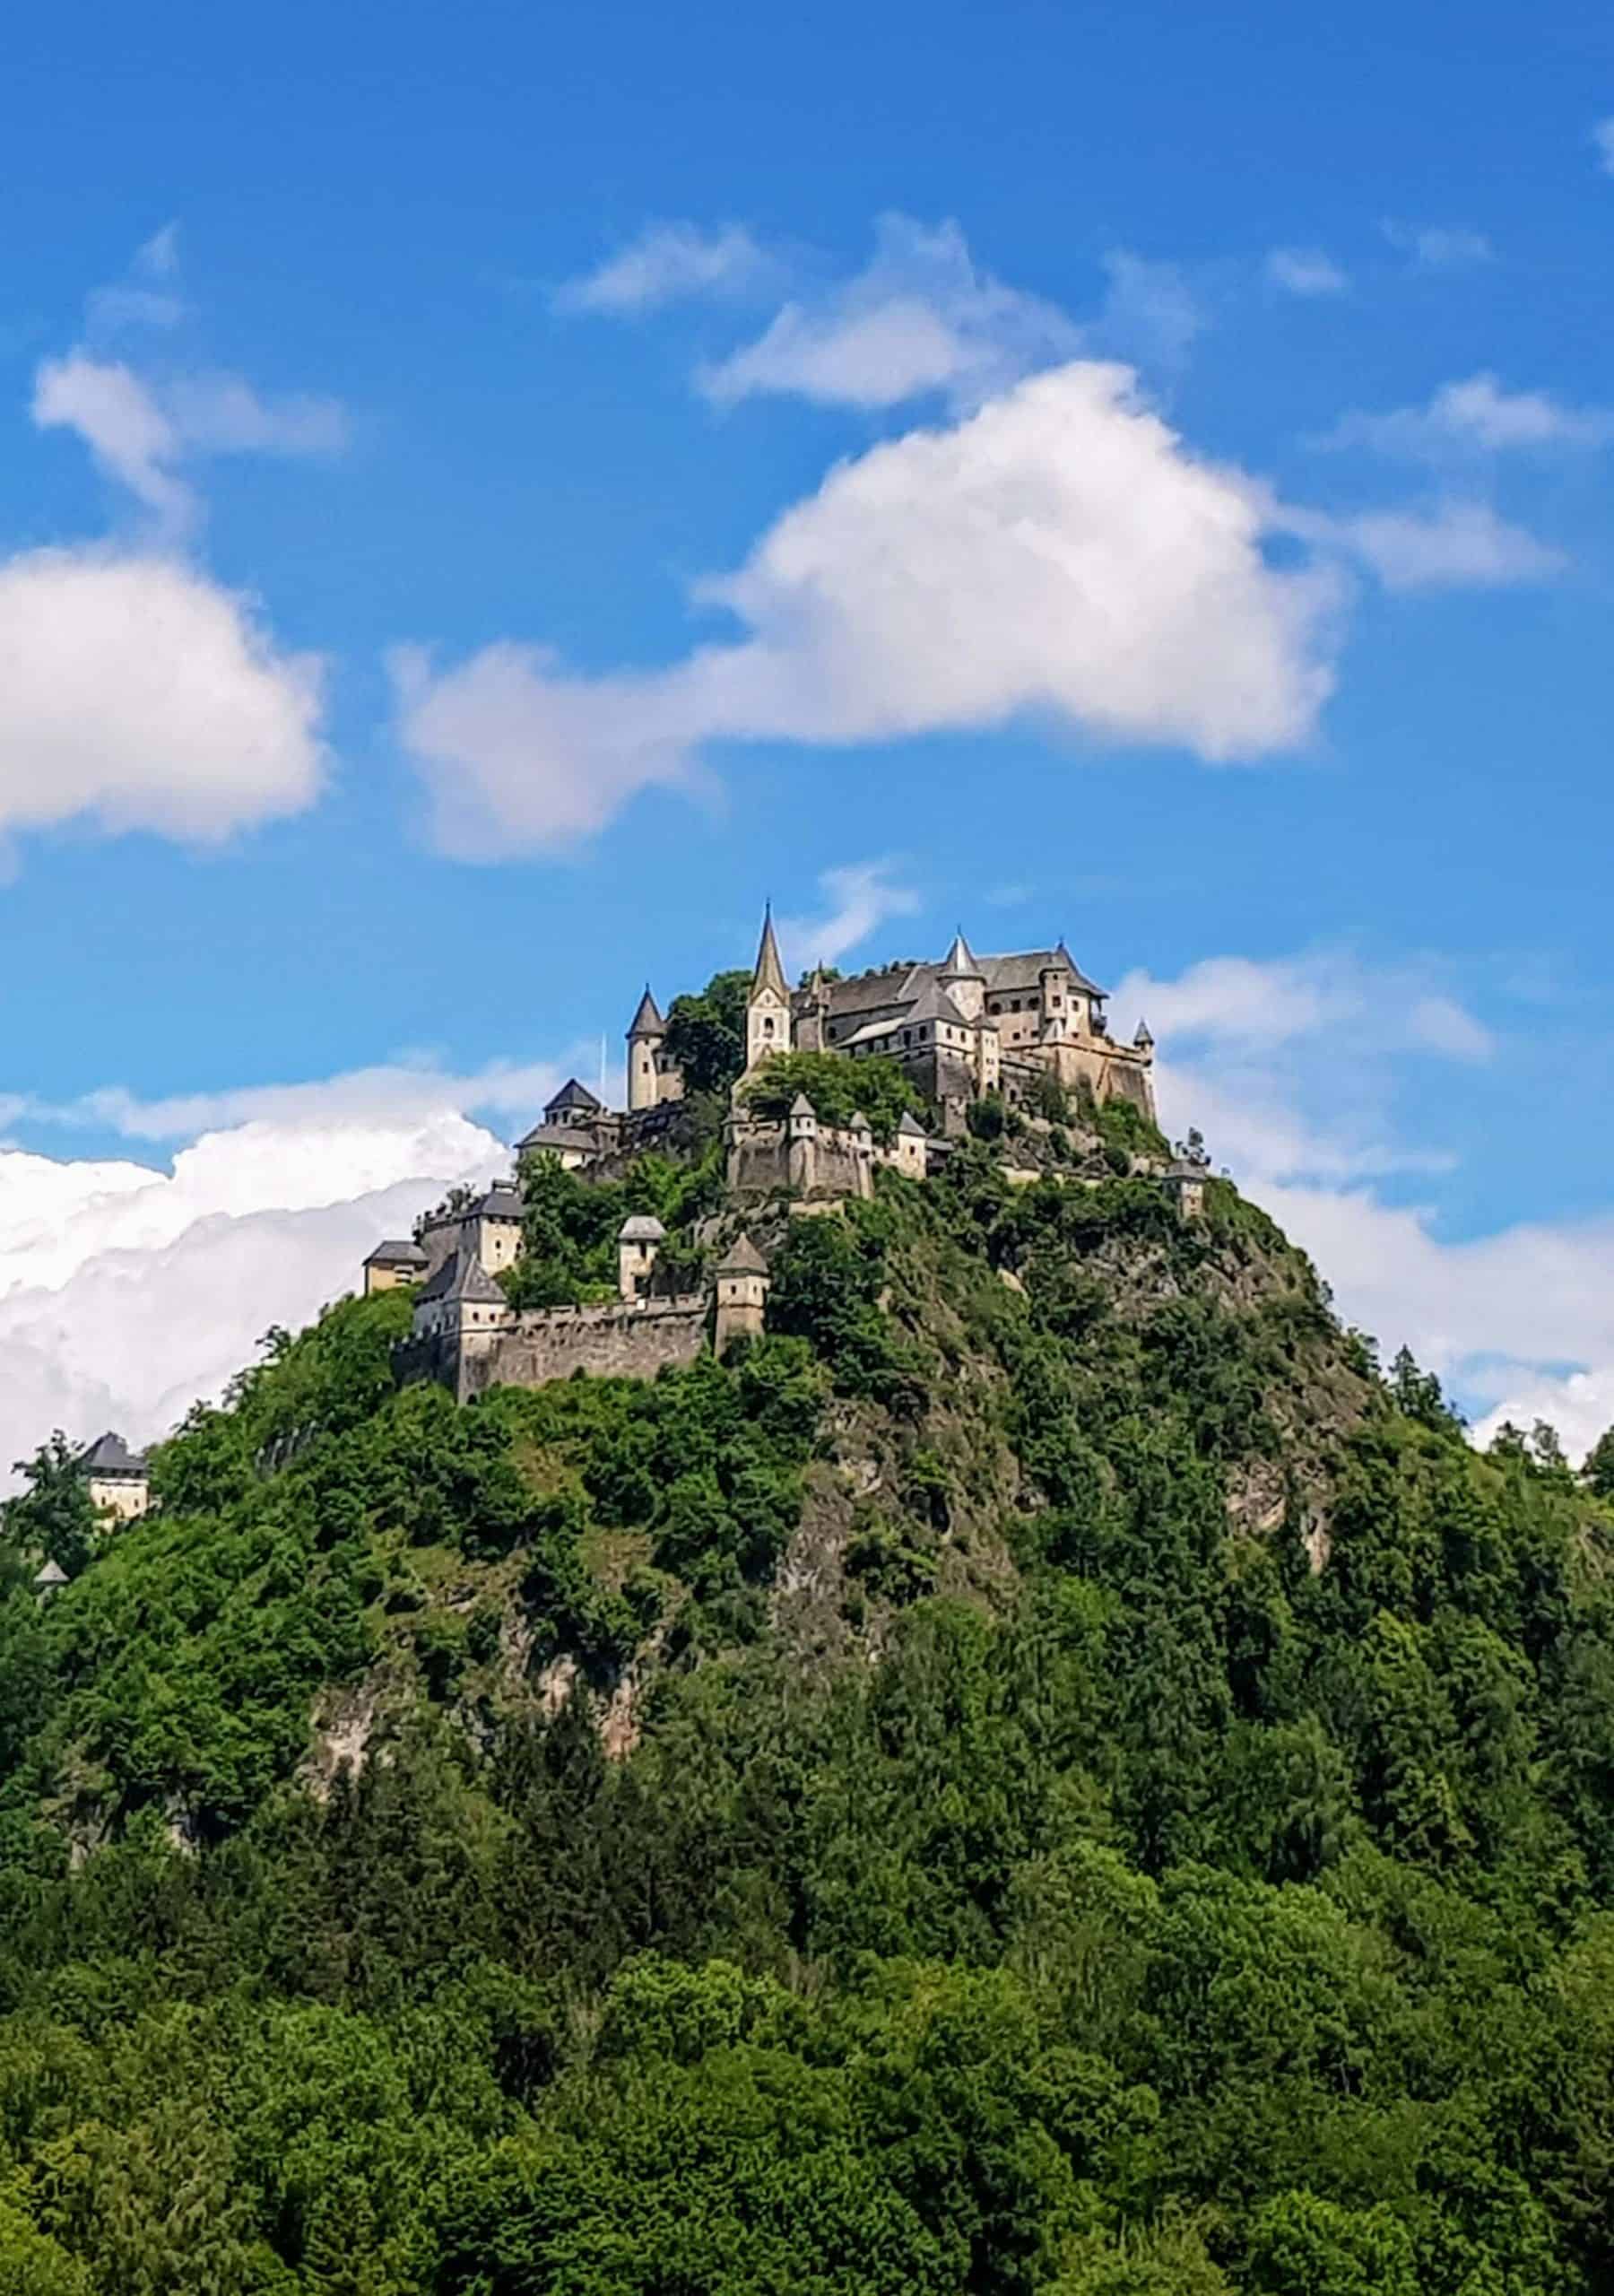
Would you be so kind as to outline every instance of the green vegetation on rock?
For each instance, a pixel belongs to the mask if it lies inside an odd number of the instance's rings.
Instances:
[[[457,1408],[437,1388],[392,1384],[405,1294],[345,1302],[256,1364],[152,1455],[161,1511],[91,1544],[73,1581],[41,1605],[31,1569],[69,1500],[48,1455],[7,1516],[0,1637],[0,2291],[36,2296],[1580,2296],[1614,2281],[1614,1527],[1606,1441],[1580,1478],[1533,1437],[1481,1457],[1410,1357],[1381,1379],[1301,1255],[1220,1179],[1193,1222],[1146,1177],[1008,1181],[978,1141],[925,1187],[891,1177],[845,1214],[751,1222],[774,1270],[767,1339],[647,1383],[582,1378]],[[722,1206],[698,1142],[595,1191],[548,1169],[528,1175],[529,1239],[548,1282],[603,1283],[623,1213],[651,1209],[680,1235]]]

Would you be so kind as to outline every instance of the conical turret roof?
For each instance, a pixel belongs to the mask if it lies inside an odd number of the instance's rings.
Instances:
[[[751,994],[754,997],[766,989],[773,991],[782,1001],[788,1002],[789,992],[776,938],[769,904],[766,909],[761,938],[752,979]]]
[[[718,1265],[717,1273],[721,1274],[766,1274],[768,1271],[768,1263],[747,1234],[742,1232]]]
[[[957,932],[941,969],[941,977],[944,979],[958,978],[985,978],[960,926]]]
[[[629,1039],[650,1037],[660,1038],[666,1034],[665,1024],[647,982],[627,1034]]]

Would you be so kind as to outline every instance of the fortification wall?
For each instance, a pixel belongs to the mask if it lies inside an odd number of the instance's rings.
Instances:
[[[458,1384],[461,1401],[497,1384],[534,1387],[585,1371],[598,1376],[654,1377],[663,1367],[690,1364],[699,1353],[707,1341],[707,1305],[704,1293],[647,1300],[637,1305],[616,1304],[526,1312],[497,1334],[490,1348],[465,1355]]]
[[[783,1126],[765,1124],[730,1133],[726,1178],[730,1193],[745,1196],[765,1196],[785,1190],[797,1196],[867,1196],[872,1193],[872,1161],[889,1160],[879,1150],[872,1159],[858,1152],[847,1134],[823,1128],[811,1136],[790,1141]]]
[[[598,1376],[654,1377],[663,1366],[692,1362],[705,1345],[708,1318],[708,1299],[701,1293],[648,1300],[637,1304],[613,1302],[525,1312],[494,1330],[413,1336],[393,1351],[394,1375],[400,1386],[430,1378],[445,1386],[461,1405],[495,1385],[537,1387],[581,1370]]]
[[[731,1194],[761,1196],[788,1188],[790,1182],[788,1146],[782,1129],[742,1132],[730,1138],[725,1175]]]

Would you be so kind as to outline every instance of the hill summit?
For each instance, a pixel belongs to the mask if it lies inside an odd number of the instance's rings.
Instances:
[[[624,1245],[653,1241],[683,1290],[768,1277],[752,1326],[644,1378],[583,1375],[456,1395],[399,1371],[419,1308],[413,1282],[345,1300],[265,1356],[150,1455],[152,1511],[85,1543],[44,1600],[35,1562],[77,1501],[43,1466],[9,1512],[0,1655],[0,2288],[47,2292],[778,2292],[1551,2296],[1608,2285],[1614,2118],[1614,1641],[1608,1493],[1526,1444],[1477,1456],[1433,1380],[1341,1326],[1308,1261],[1202,1160],[1193,1216],[1161,1178],[1173,1156],[1134,1104],[1080,1094],[1043,1114],[984,1094],[924,1178],[881,1162],[865,1192],[820,1198],[730,1189],[724,1096],[693,1091],[655,1145],[587,1174],[536,1148],[522,1162],[519,1249],[488,1287],[516,1316],[620,1300]]]

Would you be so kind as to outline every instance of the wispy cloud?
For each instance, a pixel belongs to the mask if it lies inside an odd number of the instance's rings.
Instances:
[[[253,453],[295,457],[335,455],[348,443],[348,417],[335,399],[302,393],[267,398],[239,374],[187,368],[171,350],[161,361],[109,357],[94,341],[39,364],[30,410],[37,428],[70,430],[82,439],[99,467],[154,515],[161,539],[177,540],[200,517],[200,499],[183,472],[185,464],[211,456]],[[172,330],[185,315],[178,295],[178,228],[170,223],[137,253],[128,282],[90,297],[87,313],[92,338],[150,326]]]
[[[1108,289],[1090,330],[1094,348],[1130,360],[1146,370],[1174,370],[1180,367],[1193,344],[1210,325],[1210,309],[1204,296],[1182,264],[1115,248],[1103,257]]]
[[[85,326],[91,340],[100,341],[134,329],[174,327],[186,317],[187,309],[178,285],[178,224],[171,220],[138,248],[122,279],[92,291],[85,303]]]
[[[962,405],[973,405],[1028,372],[1073,356],[1080,332],[1054,305],[1006,285],[976,265],[959,226],[948,221],[932,229],[903,215],[887,215],[877,226],[875,254],[862,273],[826,291],[785,302],[760,337],[699,371],[698,386],[714,402],[725,405],[758,394],[786,395],[863,408],[887,407],[938,393]]]
[[[1270,283],[1290,294],[1307,299],[1338,297],[1349,291],[1349,281],[1345,270],[1325,252],[1314,248],[1277,248],[1268,253],[1263,268]]]
[[[771,262],[746,227],[733,223],[708,230],[689,222],[672,221],[654,224],[594,270],[560,286],[552,300],[561,311],[625,317],[658,309],[680,300],[729,295],[752,289],[773,270]]]
[[[1326,451],[1362,447],[1382,454],[1438,461],[1458,454],[1494,455],[1511,451],[1595,448],[1614,440],[1614,408],[1572,406],[1542,390],[1509,390],[1492,371],[1441,385],[1427,404],[1379,413],[1349,412],[1313,444]]]
[[[336,401],[304,395],[265,400],[241,377],[226,374],[180,376],[169,380],[145,380],[123,363],[106,362],[80,351],[39,364],[30,409],[36,427],[76,431],[103,472],[126,488],[171,531],[180,531],[199,515],[198,497],[180,472],[184,463],[199,457],[236,452],[295,457],[332,455],[342,450],[349,433],[345,412]]]
[[[1563,552],[1504,517],[1487,501],[1453,496],[1426,504],[1340,515],[1290,508],[1279,521],[1286,530],[1314,545],[1338,552],[1367,566],[1388,589],[1497,588],[1539,582],[1559,573],[1566,562]]]
[[[1598,121],[1592,132],[1592,139],[1601,171],[1614,176],[1614,115]]]
[[[811,963],[833,964],[891,918],[916,914],[922,905],[915,891],[892,881],[892,861],[872,861],[828,869],[818,879],[824,903],[819,913],[780,918],[778,928],[788,970],[796,973]]]
[[[1407,256],[1413,267],[1428,271],[1455,270],[1482,265],[1494,259],[1495,249],[1485,234],[1469,228],[1441,226],[1413,226],[1388,220],[1381,227],[1390,245]]]

